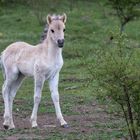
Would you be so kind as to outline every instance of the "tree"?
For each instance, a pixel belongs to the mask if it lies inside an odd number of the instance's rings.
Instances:
[[[139,14],[138,7],[139,5],[140,7],[140,0],[107,0],[107,4],[111,6],[115,11],[117,16],[118,16],[120,23],[120,32],[121,34],[124,30],[124,26],[129,22],[133,20],[137,17],[140,16]]]

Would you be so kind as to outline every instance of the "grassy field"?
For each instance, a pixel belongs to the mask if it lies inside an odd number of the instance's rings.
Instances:
[[[2,119],[3,111],[3,104],[2,95],[0,94],[0,135],[0,139],[7,139],[11,140],[22,139],[29,139],[72,140],[111,140],[124,139],[128,135],[125,122],[122,117],[122,115],[115,111],[118,106],[111,103],[109,99],[105,101],[96,98],[96,92],[94,89],[94,85],[89,84],[90,78],[86,63],[88,62],[95,63],[96,53],[99,49],[107,47],[110,35],[110,31],[114,31],[119,25],[117,18],[113,16],[113,11],[106,7],[102,6],[102,3],[92,2],[83,2],[77,2],[76,3],[71,10],[68,4],[61,3],[59,8],[55,9],[49,9],[49,6],[46,6],[47,12],[52,12],[61,13],[65,12],[67,14],[68,18],[66,26],[65,45],[63,52],[64,60],[64,65],[60,74],[60,84],[59,82],[60,100],[63,114],[70,126],[69,130],[60,127],[56,119],[55,112],[50,95],[47,82],[46,83],[43,90],[43,95],[38,114],[39,129],[31,129],[29,121],[33,104],[33,80],[28,78],[23,83],[19,91],[18,92],[14,102],[14,121],[16,126],[16,130],[5,131],[2,126],[3,118]],[[0,7],[0,51],[4,50],[10,43],[17,41],[24,41],[33,44],[39,43],[40,37],[44,27],[40,25],[30,6],[17,4],[8,4],[10,5]],[[140,21],[133,21],[126,25],[126,31],[133,47],[139,47],[140,41],[139,39],[140,35]],[[0,87],[2,87],[3,79],[2,74],[0,74]]]

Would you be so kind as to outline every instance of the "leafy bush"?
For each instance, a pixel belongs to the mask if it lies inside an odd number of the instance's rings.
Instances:
[[[94,80],[98,81],[97,87],[100,92],[100,97],[104,98],[109,97],[114,101],[120,105],[122,113],[124,114],[124,117],[126,121],[130,136],[132,140],[137,140],[140,132],[140,80],[140,76],[139,53],[135,47],[134,49],[132,45],[131,47],[126,35],[124,34],[120,35],[119,31],[117,34],[113,34],[114,38],[115,38],[113,43],[110,46],[103,49],[99,51],[96,60],[96,62],[89,65],[88,68],[90,73]]]

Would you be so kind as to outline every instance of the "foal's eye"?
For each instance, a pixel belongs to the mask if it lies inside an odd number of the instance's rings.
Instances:
[[[63,32],[65,32],[65,29],[63,29]]]
[[[51,29],[51,32],[54,33],[54,31],[55,30]]]

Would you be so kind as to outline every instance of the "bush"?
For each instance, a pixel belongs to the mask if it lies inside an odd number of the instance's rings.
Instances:
[[[140,129],[140,117],[139,119],[140,113],[140,76],[139,53],[136,49],[131,46],[129,46],[130,43],[125,34],[120,35],[119,31],[117,34],[113,34],[114,38],[114,42],[110,46],[103,49],[98,52],[97,58],[95,64],[94,63],[89,65],[88,69],[93,79],[97,81],[98,85],[97,87],[100,92],[100,97],[104,98],[109,97],[118,104],[120,105],[122,113],[124,114],[124,117],[126,121],[130,136],[132,140],[137,140],[139,135]]]

